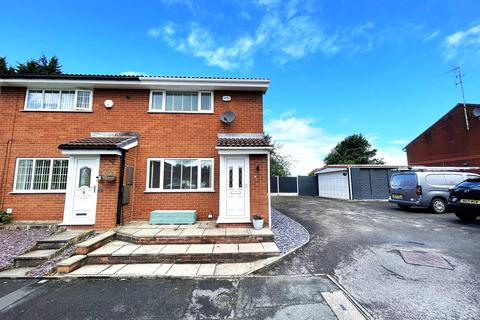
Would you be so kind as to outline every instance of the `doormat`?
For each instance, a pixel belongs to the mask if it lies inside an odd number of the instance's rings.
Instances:
[[[425,266],[438,268],[445,269],[453,270],[454,268],[449,262],[439,255],[427,252],[417,251],[406,251],[400,250],[400,253],[404,261],[408,264]]]

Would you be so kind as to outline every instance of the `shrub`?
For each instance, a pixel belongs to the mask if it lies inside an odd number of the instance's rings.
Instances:
[[[8,215],[5,211],[1,210],[3,211],[0,211],[0,222],[4,224],[6,224],[10,223],[11,219],[10,215]]]

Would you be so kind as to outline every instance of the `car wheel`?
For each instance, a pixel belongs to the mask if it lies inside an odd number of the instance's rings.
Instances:
[[[399,208],[404,209],[402,210],[406,210],[410,208],[412,207],[410,205],[398,204],[397,204]]]
[[[455,215],[463,222],[473,222],[476,218],[477,216],[473,214],[469,214],[463,213],[455,212]]]
[[[441,198],[436,198],[432,200],[431,207],[434,212],[438,214],[442,214],[446,212],[447,210],[447,204],[445,200]]]

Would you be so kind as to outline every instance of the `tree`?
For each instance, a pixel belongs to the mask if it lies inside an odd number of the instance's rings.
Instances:
[[[61,66],[59,63],[58,58],[55,56],[49,59],[43,54],[39,59],[32,59],[28,60],[24,63],[18,63],[16,69],[16,73],[21,74],[40,74],[57,75],[62,73]]]
[[[291,161],[289,156],[281,154],[280,150],[282,145],[273,141],[271,135],[266,135],[266,138],[273,147],[270,154],[270,176],[290,176],[290,171]]]
[[[0,74],[9,74],[14,73],[14,69],[10,66],[9,67],[6,58],[7,57],[0,57]]]
[[[46,75],[55,75],[62,74],[61,66],[57,57],[55,55],[49,59],[43,54],[39,59],[30,59],[23,63],[17,63],[16,67],[9,66],[7,62],[6,57],[0,57],[0,74],[8,74],[31,75],[40,75],[38,74]]]
[[[371,149],[371,145],[365,137],[361,134],[354,134],[347,137],[336,145],[328,155],[324,159],[325,164],[383,164],[385,163],[383,159],[375,158],[377,151],[376,149]]]

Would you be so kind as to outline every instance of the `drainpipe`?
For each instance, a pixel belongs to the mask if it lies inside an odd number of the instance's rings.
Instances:
[[[126,150],[121,149],[120,165],[119,182],[119,186],[117,203],[116,224],[119,225],[121,224],[123,219],[122,214],[122,202],[123,196],[123,185],[125,166],[125,162]]]

